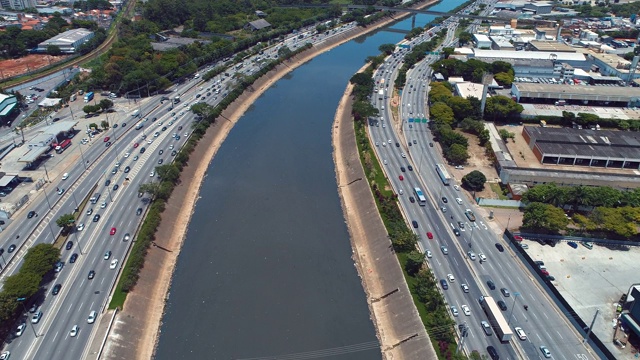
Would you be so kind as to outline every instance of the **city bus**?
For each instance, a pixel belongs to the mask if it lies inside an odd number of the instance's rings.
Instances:
[[[421,206],[426,206],[426,199],[421,189],[417,187],[415,187],[414,190],[418,204]]]
[[[437,173],[444,185],[449,185],[451,177],[443,164],[437,164],[436,167],[436,171]]]

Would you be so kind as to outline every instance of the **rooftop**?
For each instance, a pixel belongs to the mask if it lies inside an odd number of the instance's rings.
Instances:
[[[575,53],[577,50],[572,47],[567,45],[556,41],[549,41],[533,40],[528,43],[536,50],[539,51],[568,52],[572,52]]]
[[[79,40],[80,40],[93,33],[93,32],[87,29],[83,28],[78,28],[76,29],[68,30],[53,37],[45,41],[44,43],[55,42],[60,42],[72,44]]]
[[[552,53],[544,51],[525,51],[503,50],[492,50],[474,49],[474,58],[500,58],[523,59],[551,59],[555,58],[558,61],[586,61],[585,55],[581,53],[572,53],[566,52]]]
[[[633,98],[640,99],[640,88],[615,86],[582,86],[558,84],[522,83],[517,82],[513,86],[525,97],[529,97],[523,94],[528,93],[536,95],[536,97],[546,97],[542,94],[554,94],[563,99],[578,98],[588,100],[588,98],[601,99],[608,97],[617,97],[621,99],[615,101],[623,101],[629,99],[625,101],[632,101]]]

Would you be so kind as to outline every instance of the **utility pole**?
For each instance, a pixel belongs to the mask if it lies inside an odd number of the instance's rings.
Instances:
[[[468,329],[466,321],[462,324],[461,333],[461,340],[459,345],[456,349],[456,354],[458,353],[460,349],[464,347],[465,338],[468,336]]]
[[[583,343],[585,343],[587,342],[590,335],[592,329],[594,325],[599,312],[599,309],[597,309],[592,321],[584,338],[583,339]]]

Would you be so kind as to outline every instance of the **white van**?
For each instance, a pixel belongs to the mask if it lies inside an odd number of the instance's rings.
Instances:
[[[62,176],[62,180],[64,180],[68,179],[69,175],[68,173],[64,173]]]

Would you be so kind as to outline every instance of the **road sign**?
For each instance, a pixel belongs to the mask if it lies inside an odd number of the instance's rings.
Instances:
[[[427,123],[428,121],[428,119],[424,118],[422,119],[422,123]]]
[[[414,119],[413,118],[409,118],[408,121],[410,123],[414,122]]]

